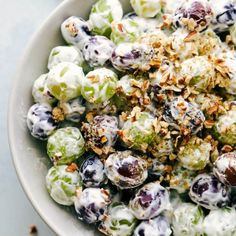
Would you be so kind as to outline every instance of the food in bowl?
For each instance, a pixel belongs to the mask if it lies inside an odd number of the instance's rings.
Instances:
[[[107,235],[122,236],[137,235],[235,235],[236,226],[232,218],[236,215],[235,208],[234,188],[236,181],[236,164],[235,137],[236,109],[235,96],[236,56],[234,48],[235,39],[236,1],[220,1],[220,4],[205,0],[172,1],[168,0],[130,0],[134,11],[124,15],[122,7],[118,0],[99,0],[93,6],[88,20],[73,15],[61,23],[61,32],[66,45],[58,45],[49,52],[48,71],[36,79],[32,86],[32,95],[35,103],[29,109],[27,117],[27,125],[33,137],[46,143],[45,148],[52,165],[47,174],[45,184],[49,194],[55,202],[61,205],[74,207],[78,219],[88,224],[95,224],[99,231]],[[211,222],[214,222],[215,229],[211,231]]]

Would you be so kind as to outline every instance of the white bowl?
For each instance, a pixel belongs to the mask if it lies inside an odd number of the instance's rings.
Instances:
[[[99,235],[98,231],[82,223],[72,214],[68,212],[67,208],[61,207],[51,199],[45,187],[45,178],[49,164],[49,160],[46,154],[44,145],[30,136],[26,124],[26,115],[29,108],[33,104],[31,93],[33,82],[39,75],[47,72],[47,60],[50,50],[56,46],[65,44],[60,33],[60,25],[68,16],[75,15],[87,19],[89,13],[94,0],[68,0],[59,5],[55,10],[47,19],[36,33],[30,42],[22,58],[22,61],[16,74],[13,88],[10,99],[9,108],[8,126],[9,134],[9,140],[15,167],[21,183],[28,197],[37,211],[47,224],[54,230],[57,235],[64,236],[77,236],[81,235],[86,236]],[[121,0],[123,7],[126,11],[130,10],[129,0]]]

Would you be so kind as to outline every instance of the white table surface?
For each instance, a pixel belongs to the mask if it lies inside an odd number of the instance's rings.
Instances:
[[[11,158],[8,142],[7,131],[7,120],[8,100],[10,93],[15,70],[27,43],[31,37],[33,32],[35,31],[45,18],[62,0],[0,0],[0,82],[0,93],[1,97],[0,102],[0,236],[25,236],[29,235],[28,231],[30,225],[36,225],[38,232],[37,236],[50,236],[55,235],[41,219],[31,205],[21,187],[16,175]]]

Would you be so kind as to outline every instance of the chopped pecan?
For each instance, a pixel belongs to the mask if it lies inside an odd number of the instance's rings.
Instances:
[[[227,153],[232,151],[234,149],[229,145],[224,145],[221,150],[223,153]]]
[[[69,172],[74,172],[79,169],[78,168],[78,167],[76,163],[71,163],[68,167],[67,165],[66,171]]]
[[[65,118],[63,109],[59,107],[55,107],[54,109],[53,107],[52,113],[53,119],[57,122],[65,121],[64,120]]]
[[[36,225],[31,225],[29,228],[29,234],[36,234],[38,231]]]

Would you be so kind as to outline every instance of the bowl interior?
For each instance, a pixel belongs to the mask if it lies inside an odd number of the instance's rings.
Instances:
[[[33,102],[31,92],[33,81],[40,75],[47,72],[47,61],[50,50],[56,46],[65,44],[60,33],[60,24],[68,17],[72,15],[78,16],[87,19],[92,5],[95,1],[93,0],[67,0],[62,3],[46,20],[32,38],[24,54],[16,76],[10,99],[9,108],[8,126],[9,134],[9,140],[15,167],[20,180],[27,195],[35,208],[48,225],[54,230],[57,235],[68,235],[73,236],[77,235],[90,236],[100,234],[95,229],[82,223],[73,216],[68,208],[62,207],[55,203],[49,196],[45,187],[45,178],[50,162],[46,154],[45,147],[45,143],[40,142],[31,137],[26,126],[26,115],[29,108]],[[124,12],[130,11],[129,1],[125,0],[121,0],[123,6]]]

